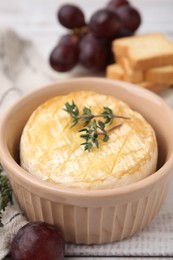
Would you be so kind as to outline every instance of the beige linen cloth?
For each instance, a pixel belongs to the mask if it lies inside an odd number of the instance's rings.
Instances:
[[[0,29],[0,117],[8,107],[16,100],[26,93],[36,88],[64,77],[63,75],[53,73],[48,64],[42,57],[35,46],[29,41],[22,39],[12,31],[7,29]],[[65,253],[66,255],[75,256],[138,256],[173,256],[173,184],[170,188],[168,196],[159,214],[155,218],[150,225],[141,232],[129,239],[123,241],[100,246],[94,245],[90,246],[80,245],[66,244]],[[0,260],[4,258],[9,252],[11,242],[15,234],[27,221],[22,213],[15,204],[14,206],[9,206],[3,214],[3,219],[4,227],[0,228]],[[172,90],[167,90],[160,95],[171,105],[173,104],[173,97]]]

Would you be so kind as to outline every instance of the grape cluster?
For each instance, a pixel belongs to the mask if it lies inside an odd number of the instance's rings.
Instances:
[[[50,54],[49,61],[52,68],[57,71],[62,72],[68,71],[75,67],[78,63],[82,64],[86,68],[95,71],[102,70],[109,64],[113,63],[113,54],[111,48],[111,42],[117,38],[133,35],[141,23],[141,17],[139,12],[135,8],[130,5],[129,1],[125,0],[111,0],[106,7],[97,11],[91,16],[90,21],[86,23],[83,11],[77,6],[69,4],[63,5],[58,11],[57,16],[59,23],[71,31],[62,37],[57,45]]]

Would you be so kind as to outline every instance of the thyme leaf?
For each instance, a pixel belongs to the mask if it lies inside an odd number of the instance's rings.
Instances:
[[[11,187],[9,183],[8,177],[2,174],[3,170],[1,163],[0,166],[0,227],[4,226],[3,225],[2,220],[2,212],[6,210],[5,209],[9,202],[12,205],[13,204],[12,191]]]
[[[99,136],[103,136],[102,140],[106,143],[109,139],[109,132],[110,132],[119,127],[121,127],[122,124],[115,125],[114,127],[107,129],[105,128],[108,123],[110,126],[115,118],[130,119],[129,117],[121,116],[114,114],[112,110],[108,107],[103,106],[103,111],[101,114],[97,114],[97,115],[93,114],[91,108],[85,107],[83,109],[83,113],[81,114],[80,115],[79,110],[76,104],[75,104],[73,100],[71,104],[69,102],[65,103],[65,107],[64,110],[68,113],[69,113],[73,120],[72,121],[71,127],[74,127],[81,119],[84,126],[85,127],[78,131],[83,133],[79,136],[85,140],[85,141],[80,144],[84,146],[84,150],[90,152],[95,145],[98,149],[99,147],[99,142],[98,138]],[[101,118],[105,121],[99,120],[96,121],[96,118]]]

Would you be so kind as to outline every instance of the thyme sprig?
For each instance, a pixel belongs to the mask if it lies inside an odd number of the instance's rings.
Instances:
[[[85,142],[81,143],[81,145],[84,145],[84,150],[87,150],[89,153],[91,149],[92,149],[94,145],[98,148],[99,148],[99,143],[98,138],[99,136],[103,136],[103,141],[106,142],[109,140],[109,132],[110,132],[117,128],[121,126],[122,124],[115,125],[114,127],[107,129],[106,128],[107,124],[111,125],[114,119],[117,118],[126,119],[130,119],[129,117],[121,116],[115,114],[114,115],[112,110],[108,107],[103,106],[103,112],[100,114],[93,114],[91,109],[87,107],[83,107],[83,113],[81,114],[80,115],[79,110],[76,104],[75,104],[73,100],[72,103],[67,102],[66,101],[64,110],[71,115],[72,119],[73,119],[72,122],[71,127],[74,127],[81,119],[84,126],[79,132],[85,132],[80,135],[81,138],[85,139]],[[105,120],[103,121],[99,120],[97,121],[96,122],[96,118],[102,118]]]
[[[13,204],[12,194],[12,190],[9,183],[8,177],[2,174],[3,170],[1,163],[0,166],[0,227],[4,226],[3,225],[2,220],[2,212],[6,210],[5,209],[8,203]]]

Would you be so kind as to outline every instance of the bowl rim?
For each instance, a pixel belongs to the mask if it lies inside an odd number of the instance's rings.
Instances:
[[[100,189],[96,190],[88,189],[73,188],[61,186],[44,181],[31,174],[22,168],[13,158],[9,151],[5,142],[2,138],[3,133],[5,124],[6,121],[15,107],[30,97],[39,93],[44,90],[50,89],[50,87],[56,87],[60,84],[66,84],[72,81],[76,82],[79,81],[102,81],[109,82],[113,84],[117,84],[123,88],[128,89],[131,93],[131,91],[135,91],[141,95],[146,93],[148,97],[160,102],[165,108],[173,119],[173,112],[163,99],[154,93],[148,90],[137,86],[133,84],[118,80],[110,80],[102,78],[92,77],[83,78],[78,77],[78,78],[63,79],[58,82],[44,86],[32,91],[25,95],[17,101],[11,106],[7,110],[2,117],[0,121],[0,159],[3,167],[14,173],[16,178],[20,179],[25,182],[32,185],[32,187],[43,190],[52,192],[58,194],[67,194],[77,197],[105,197],[114,195],[126,195],[133,192],[143,189],[152,185],[162,179],[166,175],[170,173],[171,167],[173,170],[173,151],[167,161],[164,164],[164,165],[155,172],[149,176],[137,182],[127,185],[115,188],[107,189]],[[172,144],[173,146],[173,140],[170,140]],[[173,120],[172,124],[173,127]]]

